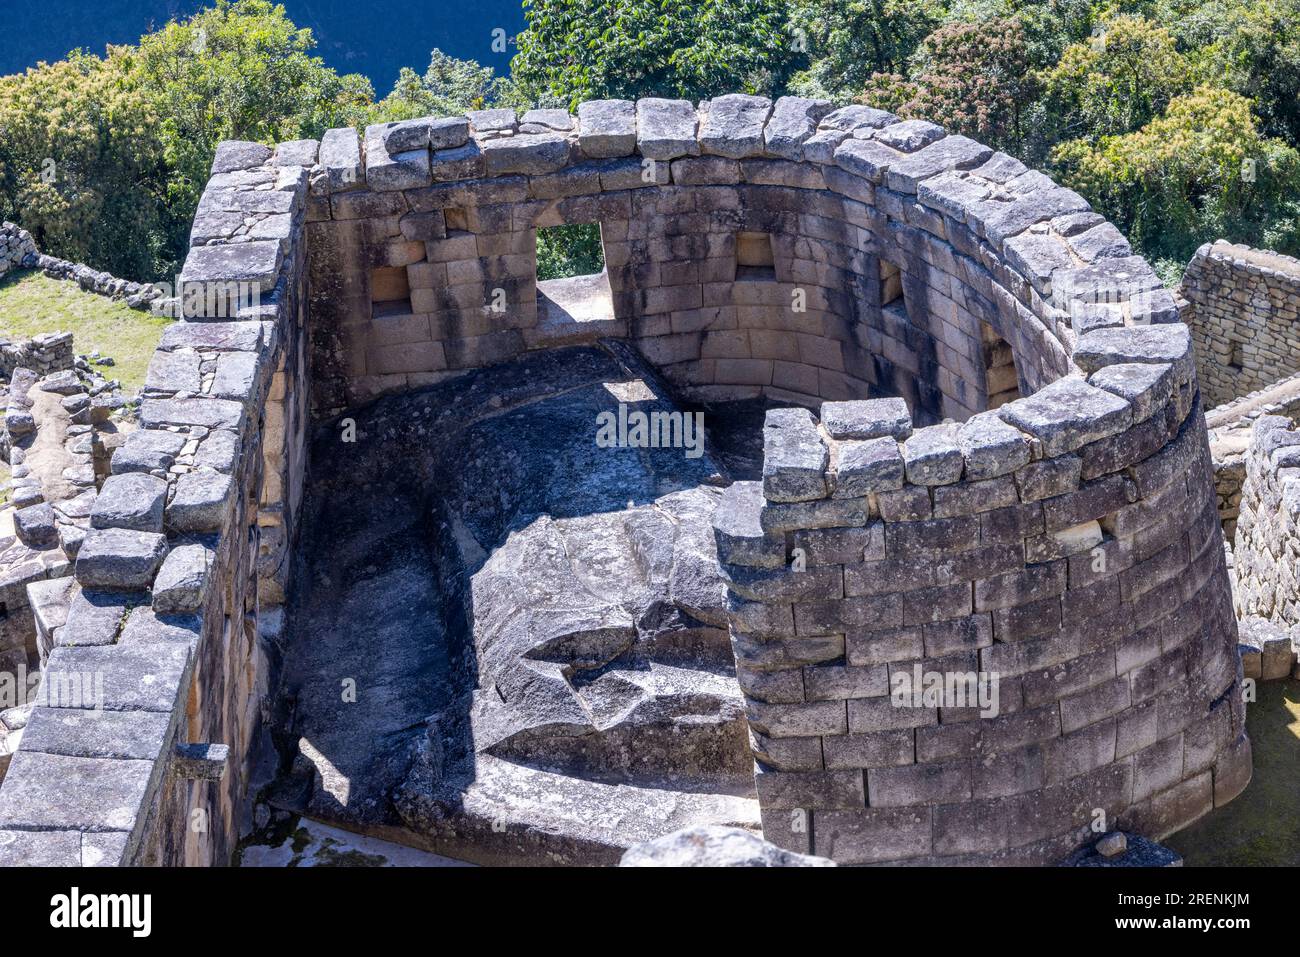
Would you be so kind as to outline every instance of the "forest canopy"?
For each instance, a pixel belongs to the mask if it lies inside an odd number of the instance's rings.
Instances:
[[[726,92],[810,96],[882,106],[909,118],[927,118],[1017,156],[1085,195],[1172,279],[1199,244],[1220,237],[1300,255],[1300,0],[535,0],[528,3],[508,76],[433,49],[429,63],[403,69],[393,89],[380,99],[364,76],[337,73],[314,54],[315,39],[268,0],[218,0],[215,6],[98,56],[84,51],[0,80],[0,217],[22,223],[52,253],[143,281],[169,277],[184,256],[188,230],[217,142],[229,138],[274,141],[318,136],[326,129],[497,105],[573,107],[584,98],[660,95],[697,100]]]

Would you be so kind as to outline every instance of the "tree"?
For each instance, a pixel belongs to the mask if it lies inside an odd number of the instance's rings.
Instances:
[[[160,120],[148,97],[143,94],[124,51],[115,48],[103,59],[74,50],[67,60],[38,66],[19,75],[0,77],[0,219],[16,220],[32,232],[39,247],[67,258],[90,263],[126,277],[152,278],[160,274],[168,257],[164,246],[171,219],[164,197],[166,174],[164,151],[155,134]]]
[[[1069,45],[1058,64],[1044,73],[1045,109],[1053,121],[1057,138],[1064,140],[1083,135],[1092,137],[1123,134],[1138,128],[1162,112],[1172,98],[1191,89],[1194,80],[1191,66],[1168,31],[1140,17],[1121,15],[1104,21],[1098,34],[1085,42]]]
[[[911,82],[896,74],[875,74],[860,100],[908,117],[925,118],[946,127],[951,132],[965,134],[1000,149],[1021,153],[1024,139],[1022,116],[1038,95],[1038,83],[1028,58],[1023,29],[1017,17],[945,24],[926,38],[917,54],[919,70]]]
[[[529,0],[526,29],[516,37],[518,50],[511,64],[511,101],[521,106],[566,106],[572,110],[583,100],[598,98],[678,97],[696,100],[728,92],[779,93],[801,55],[789,30],[785,0],[537,0]]]
[[[1300,0],[1164,0],[1154,15],[1164,24],[1187,52],[1201,81],[1215,83],[1251,98],[1265,133],[1286,138],[1294,145],[1300,143]]]
[[[426,116],[456,116],[468,110],[484,108],[496,98],[500,84],[492,68],[482,66],[473,60],[459,60],[434,48],[429,66],[422,76],[409,68],[403,67],[392,92],[377,105],[371,122],[387,122]]]
[[[161,120],[159,131],[171,172],[167,198],[180,210],[192,210],[205,183],[217,143],[227,138],[269,142],[319,135],[330,127],[349,125],[363,119],[374,95],[368,81],[358,75],[340,76],[310,53],[315,44],[310,30],[297,28],[287,17],[283,7],[261,0],[217,0],[217,5],[141,38],[138,49],[131,55],[134,71]]]
[[[0,79],[0,212],[32,230],[43,250],[133,279],[149,281],[173,277],[185,255],[192,218],[218,142],[224,138],[271,142],[320,135],[326,128],[363,122],[374,99],[368,81],[358,76],[340,76],[309,53],[314,44],[310,31],[297,29],[281,8],[261,0],[219,0],[216,6],[140,39],[139,46],[110,47],[103,59],[76,51],[64,61]]]
[[[853,97],[865,89],[874,74],[902,74],[921,41],[942,23],[948,12],[948,0],[793,0],[791,12],[792,29],[797,39],[805,43],[813,64],[795,81],[803,89],[823,92],[834,97]]]
[[[1300,156],[1293,147],[1260,133],[1248,99],[1227,90],[1204,85],[1171,101],[1165,113],[1134,132],[1100,138],[1095,145],[1081,138],[1059,146],[1053,156],[1065,179],[1119,226],[1146,254],[1185,261],[1200,243],[1218,236],[1295,252],[1300,234]]]

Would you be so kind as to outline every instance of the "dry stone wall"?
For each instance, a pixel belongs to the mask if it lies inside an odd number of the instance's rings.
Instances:
[[[1300,563],[1300,529],[1296,520],[1300,513],[1300,435],[1291,419],[1283,416],[1264,416],[1256,422],[1245,459],[1245,474],[1234,552],[1237,609],[1240,617],[1261,617],[1289,627],[1300,623],[1300,579],[1296,573]]]
[[[1274,252],[1219,241],[1199,247],[1186,269],[1180,292],[1186,303],[1183,318],[1192,329],[1207,407],[1217,406],[1293,375],[1300,367],[1300,261]]]
[[[47,696],[34,709],[0,792],[0,862],[59,864],[228,864],[237,838],[236,818],[247,788],[250,752],[275,667],[275,645],[288,555],[304,469],[305,347],[303,214],[314,144],[272,150],[256,144],[227,142],[220,147],[199,211],[224,214],[225,231],[196,229],[181,279],[187,319],[168,327],[147,373],[138,429],[115,451],[76,556],[75,585],[63,621],[54,628],[42,689],[68,687],[69,677],[94,676],[93,695]],[[262,218],[240,212],[270,206],[282,212],[254,238],[243,234],[245,223]]]

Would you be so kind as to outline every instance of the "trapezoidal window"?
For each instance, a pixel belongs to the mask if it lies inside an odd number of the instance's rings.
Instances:
[[[612,321],[614,317],[612,292],[604,255],[601,227],[596,222],[537,228],[535,235],[538,325],[551,329],[574,328],[589,322]]]
[[[379,317],[412,312],[409,282],[406,267],[378,267],[371,272],[371,287],[372,317]]]
[[[1018,375],[1011,346],[987,323],[981,322],[981,347],[986,373],[986,388],[988,396],[988,409],[992,410],[1021,397]]]
[[[560,279],[567,279],[598,274],[604,271],[605,267],[602,239],[599,225],[595,223],[584,223],[541,228],[537,230],[536,250],[537,254],[537,278],[539,282]]]
[[[879,262],[880,301],[882,307],[901,300],[903,296],[902,274],[899,267],[881,258]]]
[[[775,281],[775,258],[772,238],[769,233],[755,232],[741,232],[737,234],[736,245],[736,280],[758,280]]]

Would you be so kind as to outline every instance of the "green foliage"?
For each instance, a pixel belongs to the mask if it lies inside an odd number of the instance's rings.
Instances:
[[[1193,82],[1192,66],[1178,50],[1169,32],[1144,19],[1125,15],[1104,21],[1096,35],[1066,48],[1059,63],[1043,75],[1047,109],[1062,139],[1085,133],[1092,136],[1114,135],[1137,129],[1160,113],[1174,97],[1189,90]]]
[[[562,278],[599,273],[605,268],[598,224],[579,224],[555,227],[539,230],[537,234],[537,279],[542,280]]]
[[[924,117],[945,126],[951,132],[967,135],[998,148],[1021,154],[1025,132],[1021,118],[1036,98],[1039,83],[1029,61],[1023,29],[1017,18],[994,18],[979,22],[946,24],[927,37],[917,55],[920,64],[915,79],[910,81],[897,74],[875,74],[870,80],[861,101],[911,117]]]
[[[142,38],[139,46],[110,47],[103,59],[75,51],[68,59],[0,79],[0,214],[30,228],[42,250],[138,280],[160,280],[175,275],[187,247],[189,227],[219,140],[245,139],[269,142],[320,135],[325,129],[358,121],[365,116],[373,97],[369,82],[359,76],[340,76],[309,53],[314,44],[310,31],[297,29],[286,17],[283,8],[261,0],[218,0],[218,5]]]
[[[347,125],[362,116],[373,95],[368,81],[358,75],[341,77],[309,53],[315,44],[311,31],[297,28],[285,15],[284,7],[261,0],[218,0],[216,6],[202,11],[185,22],[171,22],[158,32],[144,36],[132,57],[134,70],[161,120],[158,130],[172,174],[168,184],[170,202],[192,210],[206,181],[216,144],[225,138],[269,142],[319,135],[328,128]]]
[[[481,66],[474,61],[460,60],[434,48],[429,65],[423,76],[404,66],[391,93],[376,105],[369,122],[389,122],[428,116],[456,116],[468,110],[482,109],[497,98],[501,84],[491,68]]]
[[[831,93],[842,91],[851,96],[864,88],[875,73],[902,73],[913,53],[928,34],[943,23],[948,11],[947,0],[793,0],[790,23],[797,36],[805,37],[812,64],[801,81]]]
[[[152,277],[159,268],[170,217],[166,204],[164,148],[157,138],[158,115],[123,56],[115,50],[104,60],[75,51],[66,61],[40,66],[21,75],[0,77],[0,219],[19,221],[32,232],[40,248],[77,260],[89,262],[125,276]]]
[[[1053,156],[1071,185],[1076,187],[1150,256],[1168,256],[1184,262],[1205,238],[1222,235],[1258,245],[1294,246],[1300,205],[1300,153],[1280,140],[1261,135],[1247,99],[1230,91],[1204,85],[1171,101],[1165,113],[1133,132],[1103,137],[1094,145],[1081,138],[1058,146]]]
[[[801,56],[789,31],[784,0],[623,0],[614,4],[600,0],[528,0],[527,28],[515,38],[519,50],[513,59],[511,100],[520,105],[558,105],[573,108],[582,100],[595,98],[680,97],[695,100],[729,92],[769,93],[780,90]]]

